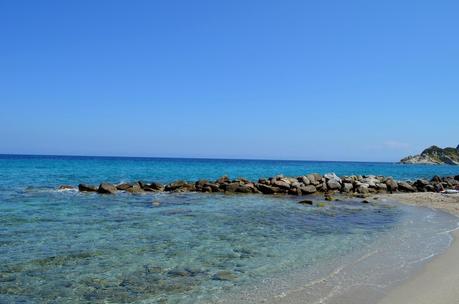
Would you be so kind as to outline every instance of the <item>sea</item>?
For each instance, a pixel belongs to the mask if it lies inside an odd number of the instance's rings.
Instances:
[[[288,176],[333,172],[339,175],[382,175],[407,180],[459,174],[459,167],[444,165],[405,165],[394,163],[200,159],[4,155],[0,155],[0,303],[342,303],[374,303],[389,289],[405,280],[425,263],[448,248],[452,240],[450,232],[458,227],[458,218],[434,209],[408,206],[385,200],[364,205],[359,199],[343,199],[333,202],[323,202],[323,198],[311,196],[315,204],[311,206],[297,203],[302,198],[294,196],[236,195],[193,193],[160,193],[103,195],[58,189],[59,185],[98,184],[103,181],[114,183],[140,181],[167,183],[176,180],[216,179],[223,175],[253,179],[281,174]]]

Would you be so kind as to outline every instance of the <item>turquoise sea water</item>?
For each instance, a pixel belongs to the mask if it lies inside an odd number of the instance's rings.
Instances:
[[[282,196],[205,194],[198,193],[129,195],[123,193],[111,196],[56,190],[57,185],[68,184],[130,181],[141,180],[167,182],[177,179],[194,180],[200,178],[213,179],[225,174],[231,177],[243,176],[253,179],[277,174],[298,175],[312,172],[346,174],[381,174],[404,179],[459,174],[458,168],[450,166],[409,166],[381,163],[213,160],[115,158],[0,156],[0,303],[235,303],[274,302],[292,293],[300,293],[308,303],[333,303],[334,299],[351,287],[369,285],[376,290],[388,287],[387,281],[400,280],[418,263],[447,248],[451,239],[446,232],[458,226],[456,218],[434,210],[409,207],[391,203],[363,204],[357,201],[334,202],[321,207],[297,205],[298,197]]]

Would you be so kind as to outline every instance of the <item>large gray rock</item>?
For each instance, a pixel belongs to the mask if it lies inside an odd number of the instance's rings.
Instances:
[[[96,192],[98,188],[97,187],[93,185],[83,184],[79,184],[78,187],[79,191],[84,192]]]
[[[327,181],[327,185],[328,189],[332,190],[336,190],[341,189],[341,185],[339,181],[335,179],[330,179]]]
[[[312,194],[316,192],[317,192],[317,190],[315,186],[311,185],[306,185],[308,186],[301,186],[299,189],[301,190],[302,194]]]
[[[117,189],[115,185],[108,183],[101,183],[98,188],[97,192],[103,194],[115,194],[117,191]]]
[[[340,178],[334,173],[328,173],[324,175],[324,178],[327,180],[335,180],[339,182],[339,183],[343,182],[341,180],[341,178]]]

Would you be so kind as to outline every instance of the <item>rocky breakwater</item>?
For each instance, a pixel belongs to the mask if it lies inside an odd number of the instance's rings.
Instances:
[[[78,185],[79,192],[94,192],[102,194],[114,194],[121,191],[135,194],[153,192],[199,192],[208,193],[245,194],[254,193],[270,195],[276,195],[287,194],[292,195],[325,194],[326,199],[335,193],[341,193],[351,195],[364,196],[377,193],[410,192],[439,192],[450,189],[459,189],[459,176],[440,177],[435,175],[431,180],[419,179],[415,181],[397,181],[390,177],[369,175],[365,176],[356,175],[339,177],[333,173],[322,175],[314,173],[296,177],[287,177],[280,175],[268,178],[261,178],[257,181],[253,181],[243,178],[230,179],[227,175],[213,181],[203,179],[195,182],[191,182],[180,180],[167,184],[162,184],[154,182],[145,182],[141,181],[130,183],[113,184],[107,183],[102,183],[98,186],[83,184]],[[61,186],[60,189],[68,189],[70,186]]]

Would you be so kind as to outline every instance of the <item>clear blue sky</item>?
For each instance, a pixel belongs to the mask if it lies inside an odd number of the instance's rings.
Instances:
[[[196,157],[395,161],[404,155],[419,152],[427,145],[456,146],[459,142],[459,1],[453,1],[198,1],[0,1],[0,153]]]

